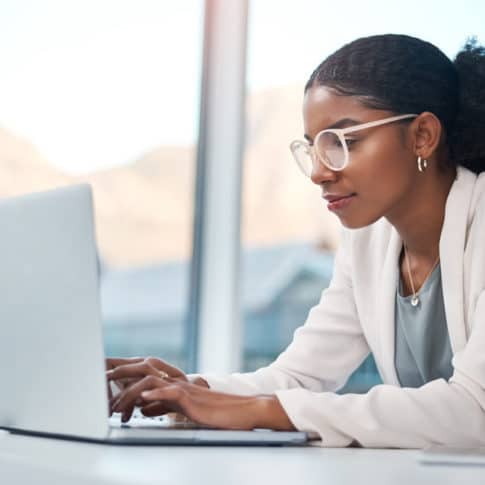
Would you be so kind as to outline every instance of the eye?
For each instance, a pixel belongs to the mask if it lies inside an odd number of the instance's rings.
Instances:
[[[346,144],[348,148],[349,148],[359,140],[355,139],[345,139]]]
[[[337,136],[333,134],[331,135],[329,134],[326,138],[322,140],[322,144],[323,144],[327,147],[342,149],[341,139]]]

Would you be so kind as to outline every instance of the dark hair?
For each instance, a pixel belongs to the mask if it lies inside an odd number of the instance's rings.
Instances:
[[[485,171],[485,48],[477,44],[476,38],[469,38],[452,63],[444,53],[431,43],[407,35],[388,34],[361,38],[345,45],[323,61],[311,75],[305,87],[305,92],[314,85],[328,86],[340,95],[358,96],[363,104],[371,108],[387,110],[399,113],[418,113],[429,111],[435,114],[442,123],[446,136],[452,163],[462,165],[477,173]]]

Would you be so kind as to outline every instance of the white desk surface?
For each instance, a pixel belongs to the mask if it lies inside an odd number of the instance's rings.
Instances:
[[[154,447],[114,446],[93,444],[11,435],[0,431],[0,481],[2,485],[44,484],[49,485],[112,484],[243,485],[273,484],[284,485],[349,485],[353,484],[392,485],[449,485],[454,484],[481,485],[485,484],[485,467],[427,466],[418,463],[418,450],[337,449],[310,447],[295,448],[261,447],[194,447],[181,446]]]

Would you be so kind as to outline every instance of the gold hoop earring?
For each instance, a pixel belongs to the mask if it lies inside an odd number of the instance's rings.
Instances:
[[[424,172],[427,168],[427,160],[425,159],[423,159],[419,156],[418,155],[417,161],[418,169],[420,172]]]

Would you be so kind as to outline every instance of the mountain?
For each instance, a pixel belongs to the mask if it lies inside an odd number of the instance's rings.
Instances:
[[[0,196],[5,197],[16,195],[32,191],[41,190],[50,187],[68,183],[69,177],[48,164],[48,162],[29,141],[16,136],[10,133],[5,129],[0,126]]]
[[[295,240],[314,241],[317,245],[334,250],[339,240],[339,223],[337,218],[326,209],[320,189],[302,174],[296,165],[289,149],[289,145],[294,139],[303,137],[302,105],[303,93],[303,86],[291,85],[260,91],[249,95],[247,106],[246,151],[245,155],[243,189],[243,242],[250,245],[275,244],[279,242]]]
[[[97,219],[97,237],[102,256],[107,264],[118,266],[144,265],[158,261],[189,258],[191,249],[196,148],[191,146],[161,146],[144,154],[131,164],[80,176],[66,174],[53,167],[29,141],[14,135],[0,126],[0,197],[8,196],[80,182],[87,182],[93,185]],[[243,175],[242,235],[245,246],[273,245],[294,241],[314,241],[317,245],[332,249],[338,242],[338,221],[326,209],[317,188],[299,172],[291,157],[288,147],[293,138],[302,136],[301,107],[302,90],[300,86],[286,86],[249,94],[247,102],[246,147],[244,156]]]

